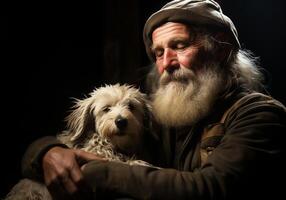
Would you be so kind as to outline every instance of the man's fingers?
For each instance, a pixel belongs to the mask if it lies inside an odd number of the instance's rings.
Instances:
[[[76,194],[74,193],[78,192],[78,188],[77,187],[71,178],[71,176],[70,178],[67,174],[67,176],[61,178],[61,181],[64,187],[69,194]]]
[[[71,171],[70,172],[70,176],[73,181],[77,186],[81,186],[83,181],[83,177],[82,172],[80,169],[79,165],[74,165]]]
[[[72,171],[71,169],[71,173],[70,175],[74,183],[75,183],[79,190],[78,191],[78,195],[82,197],[82,199],[92,199],[92,191],[90,187],[85,183],[82,173],[81,168],[77,165],[75,166],[74,167]]]
[[[73,166],[72,170],[70,170],[70,175],[73,181],[76,182],[80,182],[78,181],[82,180],[83,176],[79,166],[78,164],[77,164]]]
[[[59,184],[53,184],[48,187],[48,188],[53,199],[54,200],[77,200],[81,199],[78,193],[79,192],[69,193],[66,188],[63,184],[63,181],[62,183],[58,185]]]
[[[87,152],[77,149],[75,150],[74,150],[77,157],[77,160],[80,166],[84,164],[89,161],[96,160],[107,161],[107,159],[92,153]]]
[[[84,152],[82,151],[78,151],[70,149],[60,148],[54,147],[48,152],[46,154],[43,160],[43,166],[44,176],[45,182],[53,196],[57,196],[57,199],[77,199],[81,196],[86,195],[81,193],[85,188],[83,181],[83,177],[82,173],[80,169],[80,161],[89,162],[87,161],[101,158],[93,154]]]
[[[57,200],[61,200],[72,199],[68,197],[70,196],[69,195],[64,186],[61,179],[54,174],[53,175],[48,175],[46,179],[46,175],[45,177],[45,182],[49,191],[53,198],[53,199]]]

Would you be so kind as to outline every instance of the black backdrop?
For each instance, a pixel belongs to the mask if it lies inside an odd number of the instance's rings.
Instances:
[[[96,1],[96,5],[89,5],[82,3],[60,5],[58,4],[46,3],[15,5],[3,5],[1,15],[1,85],[2,113],[1,148],[1,166],[0,197],[7,193],[20,177],[20,166],[21,158],[28,144],[37,138],[46,135],[53,135],[64,127],[63,119],[66,115],[72,101],[70,97],[82,98],[95,87],[106,83],[125,82],[141,85],[141,72],[148,63],[141,37],[144,22],[151,13],[161,7],[166,1],[139,0],[135,1],[105,0],[107,1]],[[231,17],[236,25],[243,48],[251,49],[259,58],[267,76],[267,86],[271,94],[285,104],[286,100],[284,75],[286,71],[284,66],[285,26],[285,0],[278,0],[274,2],[263,0],[241,0],[233,1],[221,0],[221,4],[225,13]]]

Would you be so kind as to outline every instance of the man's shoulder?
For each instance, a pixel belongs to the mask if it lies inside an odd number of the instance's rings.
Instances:
[[[243,95],[234,102],[230,107],[227,112],[226,120],[231,119],[238,116],[250,116],[250,115],[254,116],[255,114],[260,115],[265,115],[265,113],[268,113],[268,116],[277,116],[281,117],[285,119],[286,113],[286,109],[284,105],[279,101],[272,97],[272,96],[257,92],[251,92],[253,93],[248,93]]]
[[[285,106],[279,101],[272,97],[272,96],[257,92],[253,92],[244,95],[233,104],[237,104],[237,106],[264,106],[262,105],[268,106],[281,108],[282,110],[286,111]]]

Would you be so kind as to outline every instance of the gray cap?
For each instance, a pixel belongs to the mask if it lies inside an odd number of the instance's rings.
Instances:
[[[240,49],[240,43],[238,37],[237,31],[233,23],[230,18],[223,14],[220,5],[216,2],[212,0],[173,0],[165,5],[158,11],[151,15],[145,24],[143,32],[143,37],[145,45],[146,51],[151,60],[155,60],[151,50],[152,40],[152,32],[157,28],[167,22],[177,22],[190,24],[203,25],[209,25],[214,26],[226,31],[232,37],[234,46]]]

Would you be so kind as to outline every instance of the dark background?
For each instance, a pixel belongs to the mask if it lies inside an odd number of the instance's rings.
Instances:
[[[1,5],[1,90],[2,108],[1,151],[0,198],[20,179],[20,166],[21,158],[29,143],[38,138],[45,135],[53,135],[58,131],[64,128],[63,120],[72,104],[71,97],[82,98],[96,87],[117,82],[134,84],[142,87],[143,73],[149,63],[144,48],[142,38],[142,30],[145,21],[150,14],[168,1],[140,0],[106,0],[96,2],[95,6],[77,2],[73,4],[43,3],[16,5]],[[242,47],[253,51],[255,55],[260,57],[261,64],[267,76],[266,85],[271,95],[286,104],[285,68],[284,64],[285,52],[285,0],[272,1],[262,0],[220,0],[221,5],[224,11],[234,22],[238,30]]]

